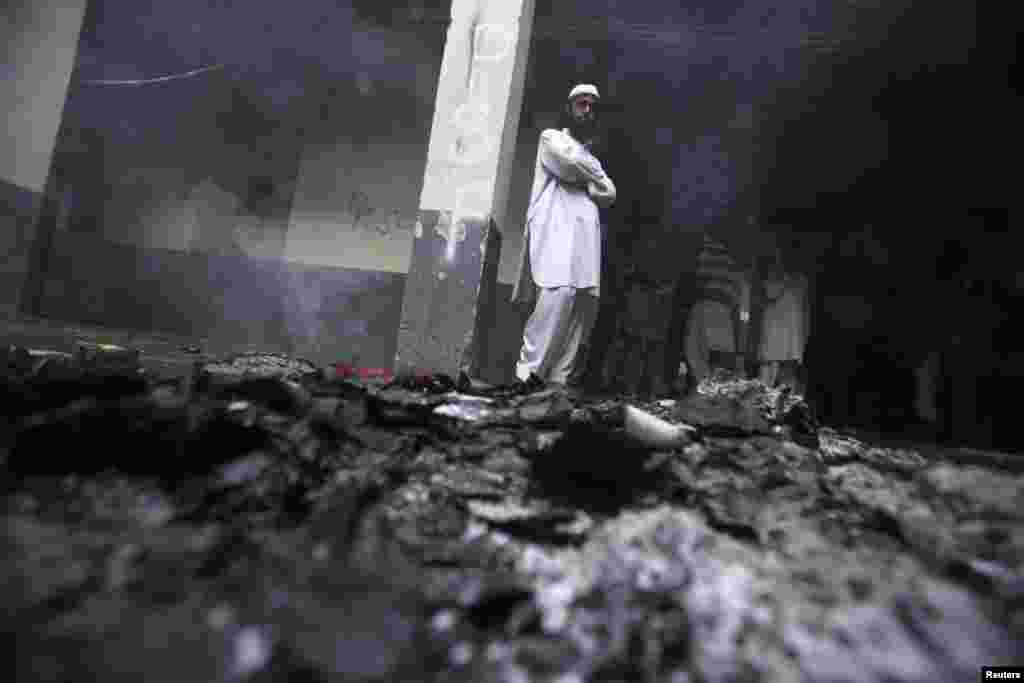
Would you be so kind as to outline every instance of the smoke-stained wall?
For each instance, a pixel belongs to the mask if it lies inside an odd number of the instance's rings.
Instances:
[[[437,7],[377,16],[332,2],[309,2],[290,12],[185,1],[171,11],[159,2],[139,2],[128,16],[104,0],[91,2],[76,79],[67,102],[64,131],[57,155],[69,215],[54,226],[55,240],[44,277],[41,312],[46,316],[112,326],[177,332],[201,338],[212,348],[273,347],[328,362],[357,357],[364,364],[390,366],[421,183],[447,10]]]

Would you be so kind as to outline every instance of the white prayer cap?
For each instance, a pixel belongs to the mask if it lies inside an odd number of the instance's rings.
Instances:
[[[570,91],[568,98],[570,100],[580,95],[590,95],[596,99],[600,99],[600,96],[596,87],[596,86],[589,84],[578,84]]]

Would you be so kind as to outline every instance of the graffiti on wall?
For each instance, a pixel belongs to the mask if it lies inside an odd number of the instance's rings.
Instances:
[[[359,230],[370,236],[387,238],[397,236],[402,232],[408,233],[412,231],[415,224],[415,216],[398,208],[386,209],[373,206],[369,197],[366,193],[360,190],[356,190],[349,195],[345,209],[351,220],[351,226],[353,230]]]

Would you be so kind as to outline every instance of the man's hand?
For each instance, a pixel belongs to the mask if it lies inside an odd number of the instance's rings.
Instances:
[[[604,175],[604,179],[599,181],[588,181],[587,186],[588,194],[595,203],[601,208],[608,208],[613,205],[616,197],[616,190],[614,185],[608,177]]]
[[[539,157],[542,165],[565,186],[587,191],[588,195],[600,208],[610,207],[615,200],[616,192],[614,184],[604,171],[599,161],[583,149],[582,145],[566,134],[549,128],[541,134]]]
[[[541,134],[540,147],[540,159],[543,166],[565,184],[579,183],[581,188],[585,187],[589,181],[599,181],[606,176],[598,160],[585,152],[581,144],[568,135],[553,129],[548,129]]]

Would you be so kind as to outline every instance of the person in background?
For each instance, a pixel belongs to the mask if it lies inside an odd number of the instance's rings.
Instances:
[[[725,246],[705,232],[704,242],[697,264],[697,301],[690,311],[687,327],[684,353],[687,375],[687,390],[693,392],[702,380],[708,377],[716,366],[736,368],[741,341],[741,310],[749,297],[746,287],[746,276],[742,267],[728,252]]]
[[[781,251],[777,249],[775,265],[766,276],[763,285],[763,296],[764,308],[758,354],[760,365],[759,379],[770,386],[774,386],[781,382],[790,386],[799,393],[803,392],[802,371],[803,358],[809,327],[809,301],[806,277],[786,272],[781,257]]]
[[[570,91],[566,108],[566,126],[561,129],[546,129],[541,133],[517,279],[512,296],[514,302],[534,302],[534,309],[525,326],[516,375],[521,389],[534,390],[550,384],[566,387],[585,362],[584,355],[597,312],[601,270],[601,225],[599,209],[611,206],[616,197],[616,187],[591,150],[597,131],[596,109],[600,96],[595,85],[579,84]]]

